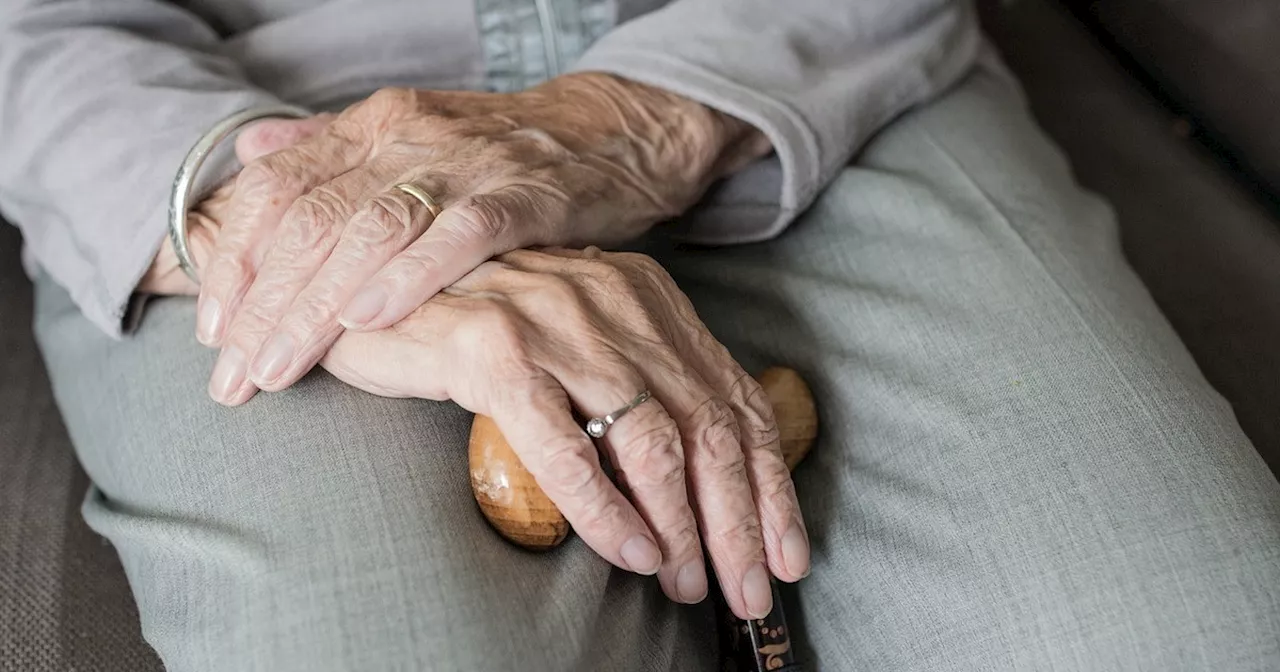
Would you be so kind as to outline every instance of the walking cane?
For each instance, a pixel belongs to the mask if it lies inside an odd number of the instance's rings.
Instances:
[[[477,414],[470,434],[469,457],[473,492],[484,516],[503,537],[527,550],[544,551],[554,548],[567,537],[569,523],[537,485],[491,419]],[[776,580],[771,580],[774,608],[764,619],[740,620],[729,610],[718,590],[714,590],[723,672],[801,672],[802,667],[795,662],[791,642],[794,632],[787,625]],[[758,380],[772,403],[780,435],[782,453],[788,468],[793,469],[812,447],[817,433],[817,414],[811,392],[797,373],[789,369],[775,367],[765,371]]]

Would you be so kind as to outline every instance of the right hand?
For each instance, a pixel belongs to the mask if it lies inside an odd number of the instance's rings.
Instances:
[[[582,250],[515,251],[485,263],[396,324],[379,332],[345,332],[321,363],[341,380],[375,394],[453,401],[474,412],[490,416],[541,487],[588,545],[615,566],[643,574],[656,574],[667,596],[689,604],[704,599],[708,585],[700,539],[705,544],[729,606],[741,618],[760,618],[772,609],[769,573],[787,582],[807,575],[811,551],[793,485],[780,452],[777,429],[767,395],[699,321],[690,302],[657,263],[639,254],[607,254],[593,248]],[[621,418],[598,443],[615,470],[620,492],[601,467],[596,447],[573,415],[600,417],[621,407],[646,388],[654,397]]]

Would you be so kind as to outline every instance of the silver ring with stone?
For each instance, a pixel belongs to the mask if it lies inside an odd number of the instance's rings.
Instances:
[[[651,398],[651,392],[646,389],[639,394],[625,406],[603,417],[592,418],[585,424],[585,430],[588,435],[594,438],[602,438],[608,430],[611,425],[624,415]]]
[[[311,112],[299,106],[284,104],[273,104],[242,110],[226,117],[209,129],[189,150],[177,172],[171,188],[168,217],[170,238],[181,269],[196,285],[200,282],[198,271],[188,244],[186,220],[196,176],[204,162],[215,147],[237,130],[251,122],[268,117],[283,118],[303,118],[311,116]]]

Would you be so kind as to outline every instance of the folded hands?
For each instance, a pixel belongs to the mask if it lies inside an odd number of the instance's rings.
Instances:
[[[333,117],[264,122],[243,132],[236,148],[246,168],[189,216],[191,243],[204,277],[199,289],[186,280],[166,246],[139,287],[154,293],[198,293],[197,337],[221,352],[209,384],[210,396],[227,405],[243,403],[259,390],[283,390],[319,362],[338,378],[375,394],[451,400],[494,419],[526,466],[588,544],[613,565],[643,574],[655,574],[671,599],[698,602],[705,596],[704,544],[730,606],[741,617],[760,617],[771,608],[769,575],[793,582],[809,572],[809,543],[788,472],[781,458],[772,411],[760,388],[708,331],[670,277],[647,256],[545,246],[606,245],[626,240],[691,206],[711,182],[767,151],[767,141],[751,126],[673,94],[605,75],[568,75],[518,94],[385,90]],[[628,414],[598,444],[615,470],[616,484],[605,475],[596,446],[573,415],[603,416],[646,389],[655,397]],[[440,204],[438,217],[394,184],[417,184]]]

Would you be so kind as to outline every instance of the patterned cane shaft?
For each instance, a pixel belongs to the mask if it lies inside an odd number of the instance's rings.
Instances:
[[[765,618],[747,621],[738,618],[730,611],[721,594],[716,590],[716,600],[721,656],[721,672],[803,672],[803,667],[795,661],[791,642],[794,633],[788,627],[777,582],[771,581],[774,608]]]

